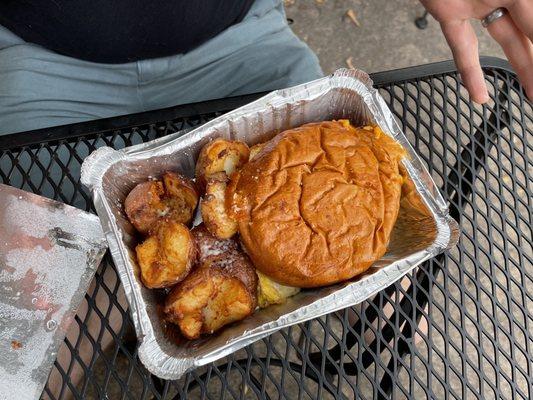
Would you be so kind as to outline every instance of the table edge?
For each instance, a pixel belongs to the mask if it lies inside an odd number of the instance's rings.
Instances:
[[[256,93],[175,106],[161,109],[100,119],[77,123],[8,134],[0,136],[0,150],[12,150],[26,146],[37,145],[44,142],[48,143],[92,134],[103,131],[124,129],[130,127],[147,126],[158,122],[202,114],[229,111],[259,98],[269,92]],[[453,60],[438,62],[374,73],[370,74],[375,86],[379,86],[435,75],[444,74],[457,71]],[[496,68],[514,73],[508,61],[497,57],[483,56],[479,58],[483,68]]]

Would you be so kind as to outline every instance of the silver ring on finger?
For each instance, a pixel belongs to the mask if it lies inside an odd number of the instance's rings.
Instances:
[[[506,13],[506,9],[504,8],[497,8],[481,20],[482,26],[486,28],[492,23],[504,16]]]

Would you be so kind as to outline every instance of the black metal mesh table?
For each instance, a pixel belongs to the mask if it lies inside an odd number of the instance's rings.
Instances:
[[[503,61],[485,58],[483,64],[492,101],[482,107],[470,103],[451,62],[430,65],[373,75],[373,79],[450,204],[451,214],[461,223],[462,235],[456,248],[421,265],[400,281],[358,306],[281,331],[211,365],[198,369],[177,382],[165,382],[151,376],[138,361],[132,325],[110,257],[104,259],[56,364],[42,398],[170,399],[175,398],[239,399],[366,398],[499,398],[528,399],[533,397],[533,322],[532,177],[533,111],[515,77]],[[3,182],[89,210],[93,207],[89,195],[79,184],[80,166],[85,156],[102,144],[119,148],[199,125],[258,96],[247,96],[38,131],[0,138],[0,176]]]

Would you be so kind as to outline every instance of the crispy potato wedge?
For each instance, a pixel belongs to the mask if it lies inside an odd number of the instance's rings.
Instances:
[[[201,213],[204,224],[212,234],[221,239],[228,239],[238,232],[238,225],[236,220],[229,216],[226,210],[226,199],[227,177],[218,175],[216,178],[210,178],[207,183],[206,192],[201,201]]]
[[[167,321],[178,325],[183,335],[189,339],[199,338],[201,334],[213,333],[227,324],[243,319],[253,313],[257,303],[257,275],[247,256],[240,252],[232,252],[228,254],[221,254],[210,258],[194,271],[181,283],[171,290],[166,300],[164,310]]]
[[[207,183],[208,179],[213,177],[213,175],[223,172],[228,176],[247,162],[249,158],[249,148],[245,143],[237,141],[231,141],[219,138],[205,145],[201,151],[196,166],[196,181],[203,189]]]
[[[124,205],[126,213],[130,221],[139,232],[143,234],[147,234],[152,230],[156,229],[158,223],[164,219],[171,219],[177,222],[187,224],[191,221],[198,202],[198,194],[193,182],[182,176],[174,172],[167,172],[162,176],[162,180],[144,182],[137,185],[128,195],[125,201]]]
[[[137,260],[141,273],[141,279],[144,285],[149,288],[164,288],[174,285],[184,279],[190,271],[196,260],[197,250],[195,240],[187,227],[180,223],[168,220],[159,224],[157,230],[143,242],[136,247]]]
[[[287,298],[294,296],[300,291],[300,288],[283,285],[272,280],[272,279],[258,271],[256,271],[258,278],[258,305],[260,308],[264,308],[274,304],[281,304],[285,302]]]

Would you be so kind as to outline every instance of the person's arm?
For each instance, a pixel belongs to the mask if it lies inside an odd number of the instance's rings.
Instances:
[[[440,24],[445,37],[452,51],[455,62],[460,73],[464,84],[468,90],[473,101],[481,103],[487,102],[489,98],[479,61],[477,36],[470,23],[471,19],[483,19],[497,8],[502,7],[507,10],[504,16],[491,23],[487,28],[491,36],[499,43],[511,64],[517,73],[529,99],[533,99],[533,0],[420,0],[426,8]]]

